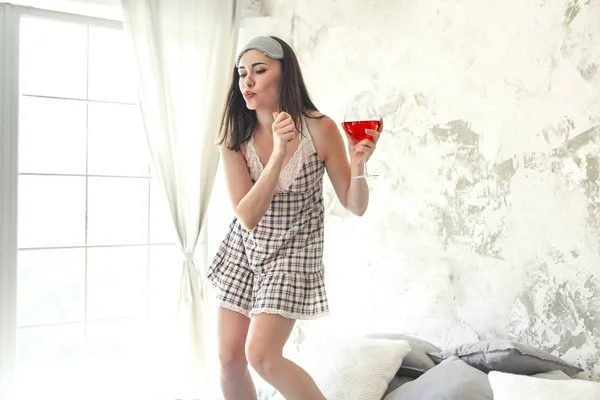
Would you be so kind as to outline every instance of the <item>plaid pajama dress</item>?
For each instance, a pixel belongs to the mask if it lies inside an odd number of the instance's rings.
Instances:
[[[221,306],[249,316],[261,313],[275,313],[291,319],[314,319],[328,314],[329,310],[324,283],[323,253],[324,227],[323,178],[325,168],[316,151],[306,124],[303,122],[303,134],[297,150],[281,172],[275,194],[270,205],[259,224],[251,231],[244,228],[236,217],[231,224],[229,230],[208,270],[208,278],[216,289],[218,302]],[[242,149],[253,183],[258,179],[263,169],[251,138]]]

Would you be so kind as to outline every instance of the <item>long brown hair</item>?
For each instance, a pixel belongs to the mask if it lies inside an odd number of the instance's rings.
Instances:
[[[301,130],[302,116],[309,118],[322,118],[322,116],[315,117],[310,113],[319,111],[311,100],[302,75],[297,57],[291,47],[283,40],[274,36],[270,36],[282,45],[284,56],[281,61],[280,94],[280,101],[281,110],[287,112],[292,118],[297,130]],[[221,119],[218,141],[218,145],[224,144],[231,150],[239,151],[241,145],[249,140],[252,135],[257,124],[256,112],[247,108],[241,92],[238,86],[239,76],[238,69],[234,66],[232,79],[223,113]]]

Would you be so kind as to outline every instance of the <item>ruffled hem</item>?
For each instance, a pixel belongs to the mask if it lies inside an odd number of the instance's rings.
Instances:
[[[239,313],[249,318],[251,317],[251,314],[249,310],[243,308],[243,307],[239,306],[223,301],[218,301],[218,306],[222,307],[229,310]]]
[[[253,308],[251,314],[267,313],[278,314],[290,319],[305,320],[315,319],[329,314],[329,310],[324,281],[324,270],[312,273],[273,272],[254,277]]]
[[[239,313],[246,317],[251,318],[256,315],[261,314],[274,314],[279,315],[285,318],[296,320],[315,320],[324,317],[329,316],[330,314],[329,310],[325,310],[316,314],[305,314],[288,312],[281,310],[270,308],[261,308],[253,309],[249,311],[240,306],[234,305],[230,303],[223,301],[219,301],[217,306]]]
[[[330,314],[329,310],[322,311],[316,314],[310,314],[292,313],[280,310],[269,308],[259,308],[257,309],[253,309],[250,315],[250,317],[263,313],[279,315],[289,319],[298,320],[315,320],[319,318],[329,316]]]
[[[310,273],[273,271],[259,275],[249,276],[236,275],[235,270],[231,270],[229,275],[224,274],[223,266],[220,268],[210,268],[207,274],[207,278],[217,292],[217,304],[222,307],[239,313],[249,318],[260,313],[276,314],[293,320],[313,320],[330,315],[324,280],[324,269]],[[235,287],[246,279],[251,281],[242,284],[246,287],[253,291],[240,293],[226,289],[231,287]]]

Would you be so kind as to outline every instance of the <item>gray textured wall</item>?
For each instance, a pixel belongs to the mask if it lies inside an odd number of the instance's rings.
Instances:
[[[363,218],[353,218],[338,205],[330,186],[327,190],[326,267],[333,317],[300,327],[306,332],[322,329],[362,332],[371,331],[405,332],[428,339],[444,347],[470,341],[510,337],[546,349],[586,368],[586,375],[600,380],[600,0],[507,0],[429,0],[409,1],[387,0],[270,0],[263,4],[272,21],[255,24],[246,34],[275,33],[290,41],[299,55],[309,88],[320,109],[340,122],[348,96],[369,86],[379,94],[377,105],[385,121],[385,132],[369,169],[384,175],[373,182],[370,210]]]

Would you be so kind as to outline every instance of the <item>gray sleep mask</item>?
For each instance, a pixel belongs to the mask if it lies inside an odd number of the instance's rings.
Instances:
[[[284,54],[282,45],[276,40],[270,37],[266,36],[261,36],[253,38],[248,44],[246,44],[243,48],[237,57],[235,66],[239,68],[239,63],[241,58],[247,51],[252,50],[257,50],[261,52],[267,56],[273,59],[280,60],[284,58]]]

